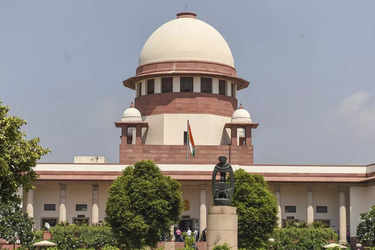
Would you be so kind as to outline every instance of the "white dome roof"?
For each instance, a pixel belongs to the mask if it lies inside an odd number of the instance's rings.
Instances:
[[[195,14],[191,13],[181,13],[179,18],[170,21],[164,24],[154,31],[145,43],[140,56],[139,65],[141,65],[158,62],[175,61],[198,61],[213,62],[228,65],[234,67],[234,60],[230,49],[227,43],[219,32],[215,28],[204,22],[195,18]]]
[[[239,108],[233,112],[232,119],[232,123],[252,123],[251,117],[249,112],[245,109],[241,107]]]
[[[142,120],[141,114],[139,110],[131,106],[131,107],[128,108],[124,110],[121,120],[123,122],[141,122]]]

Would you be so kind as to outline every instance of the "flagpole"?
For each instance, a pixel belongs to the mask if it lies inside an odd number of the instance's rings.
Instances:
[[[188,128],[189,120],[187,120],[187,131],[186,129],[187,133],[187,137],[186,150],[186,160],[188,160],[188,154],[189,140],[189,129]]]

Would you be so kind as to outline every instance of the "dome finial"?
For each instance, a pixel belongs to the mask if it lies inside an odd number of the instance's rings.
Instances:
[[[134,108],[134,105],[133,100],[130,105],[130,108]]]
[[[180,12],[176,14],[176,17],[179,18],[196,18],[197,14],[193,12]]]
[[[238,109],[244,109],[244,108],[241,102],[240,105]]]

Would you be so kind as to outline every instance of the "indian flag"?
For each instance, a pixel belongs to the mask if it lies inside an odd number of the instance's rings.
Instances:
[[[193,157],[195,156],[195,150],[196,152],[194,140],[192,135],[190,126],[189,121],[188,119],[187,124],[187,134],[188,144],[190,152]]]

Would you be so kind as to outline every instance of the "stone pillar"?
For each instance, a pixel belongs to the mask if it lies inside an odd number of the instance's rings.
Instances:
[[[277,207],[278,211],[277,216],[278,217],[277,220],[277,225],[280,229],[282,226],[282,215],[281,206],[280,191],[278,188],[275,193],[275,194],[277,201]]]
[[[246,141],[246,145],[250,145],[252,144],[251,137],[251,127],[247,126],[245,129],[245,135]]]
[[[27,193],[27,200],[26,211],[28,215],[30,218],[34,218],[34,204],[33,206],[34,198],[34,190],[30,189]]]
[[[238,218],[236,212],[236,208],[231,206],[211,206],[208,213],[207,234],[207,242],[208,250],[212,250],[216,245],[227,243],[231,250],[238,250]]]
[[[66,207],[66,184],[60,184],[60,188],[59,211],[59,223],[65,223],[67,222]]]
[[[98,184],[93,184],[92,187],[92,208],[91,213],[92,211],[91,219],[91,223],[94,224],[98,224],[99,222],[99,186]]]
[[[237,142],[237,127],[231,127],[231,144],[232,146],[236,146],[238,145]]]
[[[201,190],[200,193],[200,235],[201,235],[203,230],[206,229],[207,225],[207,209],[206,200],[207,194],[206,196],[207,191],[205,190]]]
[[[346,217],[346,200],[345,193],[344,191],[340,191],[339,194],[339,241],[342,243],[346,243],[347,226]]]
[[[313,195],[311,190],[308,190],[307,195],[307,224],[312,224],[314,221],[314,214],[313,199]]]
[[[136,126],[136,144],[142,144],[142,127],[140,126]]]

